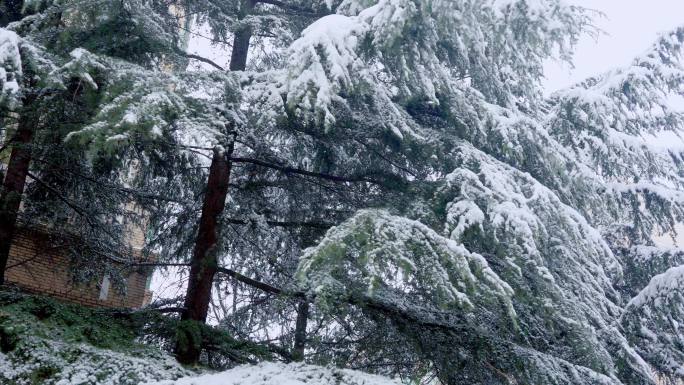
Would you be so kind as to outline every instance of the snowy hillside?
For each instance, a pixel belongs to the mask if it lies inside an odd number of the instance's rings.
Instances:
[[[264,363],[256,365],[245,365],[224,372],[192,377],[185,377],[172,381],[149,382],[144,385],[314,385],[401,385],[401,383],[381,376],[367,374],[359,371],[321,367],[317,366],[300,364]]]

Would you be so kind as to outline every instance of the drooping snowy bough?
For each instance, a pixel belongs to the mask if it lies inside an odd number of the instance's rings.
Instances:
[[[423,67],[411,72],[411,86],[403,86],[400,70],[385,62],[379,67],[395,85],[394,101],[410,94],[411,102],[402,106],[413,135],[408,138],[432,147],[443,168],[435,172],[410,205],[389,212],[363,211],[341,226],[331,229],[320,244],[306,251],[298,273],[302,283],[325,310],[351,301],[363,303],[369,316],[386,327],[418,347],[420,357],[428,358],[441,380],[447,383],[535,383],[630,384],[653,383],[659,375],[677,376],[681,361],[675,329],[652,326],[678,317],[675,302],[682,288],[679,281],[658,276],[649,284],[634,274],[673,276],[677,270],[658,271],[632,261],[634,247],[653,242],[654,235],[673,230],[674,223],[681,220],[681,146],[663,144],[662,138],[678,139],[682,132],[680,113],[673,104],[681,97],[681,47],[683,35],[679,30],[663,36],[656,45],[633,65],[558,93],[543,102],[530,93],[507,89],[504,95],[519,95],[516,103],[487,89],[496,82],[478,83],[478,68],[464,68],[468,82],[454,81],[455,64],[439,54],[427,69],[439,85],[416,79]],[[551,3],[512,2],[498,9],[503,13],[524,9],[529,18]],[[408,8],[402,15],[429,15],[438,27],[449,16],[429,14],[441,8],[432,4],[433,8]],[[649,293],[655,285],[666,299],[646,301],[629,300],[646,285]],[[394,7],[383,1],[356,16],[392,14]],[[680,258],[667,258],[664,269],[679,265]],[[515,70],[496,68],[494,73],[515,76]],[[442,81],[438,68],[454,70]],[[465,140],[444,139],[447,131]],[[450,140],[446,146],[424,138]],[[358,66],[358,60],[344,59],[344,64]],[[451,41],[437,30],[431,36]],[[412,68],[408,59],[400,59],[405,68]],[[651,323],[651,328],[641,328],[639,322]],[[322,44],[318,53],[332,51]],[[346,80],[337,84],[346,93]],[[359,316],[351,311],[346,315],[352,320]],[[512,39],[509,44],[526,44]],[[645,339],[659,344],[648,346]]]
[[[554,193],[530,177],[464,144],[454,151],[462,166],[446,177],[431,198],[431,202],[441,202],[442,207],[431,219],[443,221],[441,234],[419,222],[381,212],[363,212],[347,223],[330,231],[322,243],[308,250],[300,267],[300,276],[323,307],[361,297],[371,313],[391,318],[404,336],[418,345],[451,384],[469,380],[478,383],[505,383],[510,379],[532,383],[620,383],[621,368],[627,367],[645,381],[649,376],[649,369],[631,348],[615,322],[621,313],[620,296],[613,285],[622,278],[621,265],[600,235],[577,211],[563,204]],[[448,370],[458,362],[459,370]]]

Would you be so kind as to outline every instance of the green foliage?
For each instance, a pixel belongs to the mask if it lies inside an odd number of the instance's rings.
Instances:
[[[166,3],[161,1],[129,0],[112,2],[72,0],[50,0],[48,1],[29,1],[24,9],[26,13],[32,14],[13,27],[19,34],[30,34],[37,44],[41,44],[53,53],[64,56],[75,49],[85,49],[94,53],[120,58],[146,66],[160,65],[160,57],[164,55],[171,57],[177,50],[176,46],[179,40],[179,33],[174,23],[169,21],[171,17]]]
[[[236,339],[224,331],[208,325],[190,321],[180,322],[177,318],[164,315],[152,310],[134,312],[124,309],[110,309],[92,308],[57,301],[47,297],[28,295],[3,289],[0,293],[0,352],[6,356],[0,356],[0,368],[7,364],[18,377],[0,377],[0,381],[18,381],[29,378],[34,383],[52,383],[62,378],[66,380],[80,371],[91,373],[101,381],[111,381],[116,384],[134,384],[148,374],[154,378],[174,378],[185,373],[164,350],[171,350],[177,338],[181,338],[182,343],[191,343],[204,348],[203,364],[216,369],[259,360],[272,359],[272,350],[269,346]],[[147,360],[157,361],[146,375],[139,366]],[[22,360],[27,364],[26,368],[21,365]],[[98,370],[98,362],[102,364],[102,368]]]
[[[3,315],[2,326],[13,330],[18,327],[22,331],[15,333],[15,339],[20,335],[31,335],[44,338],[52,338],[71,343],[87,343],[97,347],[119,351],[129,351],[138,349],[143,346],[136,342],[141,324],[140,320],[136,320],[130,316],[117,315],[116,311],[89,308],[77,305],[62,303],[47,297],[31,296],[5,291],[0,291],[0,303]]]
[[[85,384],[94,384],[108,381],[113,384],[136,384],[143,380],[176,378],[187,373],[155,346],[142,343],[151,324],[163,322],[159,318],[112,309],[97,309],[64,303],[45,297],[28,295],[3,289],[0,293],[0,356],[0,382],[10,384],[53,384],[59,381],[81,381]],[[146,372],[141,370],[142,362],[146,362]]]
[[[146,245],[164,260],[186,260],[191,253],[206,175],[208,149],[236,140],[229,204],[222,219],[226,229],[215,249],[222,262],[260,280],[291,289],[296,266],[298,283],[317,301],[311,317],[319,334],[308,340],[313,359],[404,374],[432,372],[444,383],[652,384],[651,369],[675,371],[660,361],[681,355],[679,344],[663,345],[680,331],[667,323],[681,316],[681,299],[670,290],[656,291],[649,282],[664,283],[681,257],[662,254],[641,265],[632,254],[632,246],[652,243],[654,232],[669,232],[684,215],[682,153],[645,145],[644,137],[680,131],[684,119],[666,103],[672,95],[683,95],[684,68],[680,60],[684,31],[673,31],[625,69],[594,78],[544,100],[539,86],[544,61],[555,55],[566,61],[581,32],[592,29],[587,11],[558,0],[396,0],[294,1],[287,10],[276,4],[204,0],[185,4],[196,21],[207,23],[215,40],[224,41],[238,31],[253,31],[254,47],[270,47],[240,73],[188,72],[177,44],[184,39],[164,2],[131,0],[99,6],[97,1],[33,1],[25,11],[33,13],[6,32],[5,87],[16,104],[14,89],[24,67],[46,76],[39,86],[61,95],[41,100],[72,111],[40,110],[42,118],[56,130],[37,139],[41,161],[70,159],[69,171],[98,176],[92,189],[65,182],[54,169],[33,166],[66,196],[90,207],[87,218],[115,217],[117,205],[134,201],[149,210],[154,231]],[[281,346],[291,344],[293,311],[291,303],[229,280],[216,282],[221,294],[229,293],[233,306],[221,322],[230,334],[195,323],[159,318],[134,324],[151,341],[205,349],[204,362],[216,366],[268,357],[272,346],[247,341],[270,340],[275,325]],[[110,337],[124,345],[132,336],[101,335],[99,327],[87,327],[51,305],[32,305],[25,310],[40,323],[67,322],[65,338],[99,345]],[[121,239],[103,237],[95,251],[106,255]],[[3,331],[7,348],[20,349],[15,328]],[[104,233],[85,221],[78,231],[93,240]],[[349,176],[356,183],[341,183],[314,176],[318,173]],[[69,145],[66,154],[46,145],[48,139]],[[88,111],[78,123],[61,125],[64,117],[79,117],[79,110]],[[32,92],[38,86],[24,81],[21,86]],[[662,332],[651,337],[641,326]],[[628,301],[634,295],[657,300]],[[48,365],[37,377],[52,373]],[[117,232],[123,224],[107,226]]]

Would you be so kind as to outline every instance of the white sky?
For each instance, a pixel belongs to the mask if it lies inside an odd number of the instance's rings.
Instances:
[[[582,80],[587,77],[604,72],[613,68],[629,64],[632,58],[645,51],[656,39],[659,34],[671,30],[680,25],[684,25],[684,0],[566,0],[567,2],[603,12],[606,16],[595,19],[595,25],[607,32],[596,40],[586,35],[580,42],[577,48],[574,61],[575,69],[571,69],[566,65],[562,66],[556,62],[549,63],[546,67],[546,80],[544,84],[547,91],[551,92]]]

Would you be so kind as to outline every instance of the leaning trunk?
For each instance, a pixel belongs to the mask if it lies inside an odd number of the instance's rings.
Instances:
[[[33,136],[33,127],[31,127],[30,119],[24,115],[20,119],[18,130],[11,140],[12,146],[12,151],[0,193],[0,285],[4,284],[5,276],[5,271],[9,257],[10,249],[16,229],[18,214],[31,160],[31,153],[30,146]]]
[[[178,361],[184,364],[192,364],[198,361],[202,345],[201,328],[206,321],[211,295],[212,283],[218,267],[217,252],[216,248],[220,232],[219,219],[224,209],[228,191],[231,166],[229,160],[233,150],[233,143],[228,150],[215,148],[211,165],[204,199],[199,227],[193,252],[187,290],[185,298],[184,310],[181,316],[181,324],[178,330],[175,353]]]

